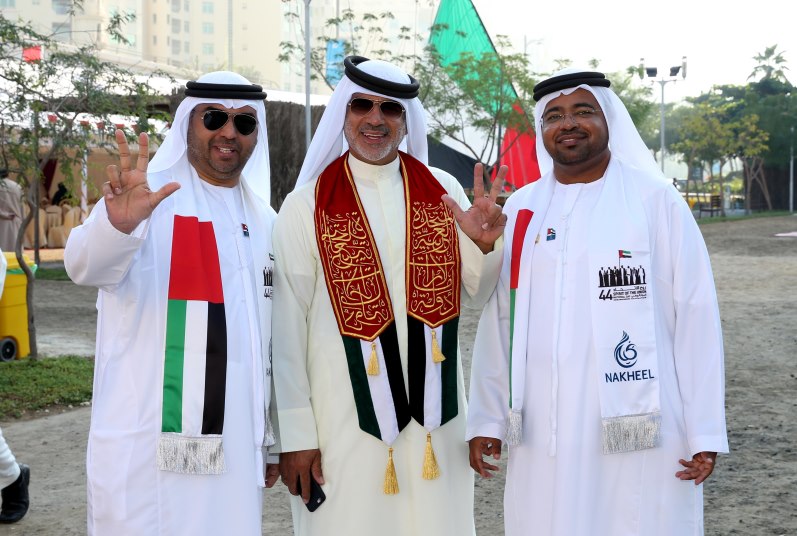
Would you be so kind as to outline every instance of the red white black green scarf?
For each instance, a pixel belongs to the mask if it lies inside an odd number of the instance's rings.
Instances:
[[[408,331],[408,391],[405,387],[392,304],[377,247],[350,171],[347,152],[327,167],[317,180],[315,215],[316,237],[328,291],[343,341],[361,430],[390,445],[413,418],[430,432],[457,416],[457,332],[460,303],[460,261],[457,231],[452,214],[439,198],[446,192],[424,164],[404,153],[400,153],[400,167],[404,184],[406,215],[406,296]]]
[[[161,435],[158,444],[157,461],[160,470],[192,474],[219,474],[226,471],[222,440],[225,410],[227,361],[227,328],[224,295],[216,236],[204,192],[193,170],[185,166],[176,175],[183,177],[193,176],[193,180],[181,180],[182,187],[175,195],[166,317]],[[270,252],[270,227],[253,208],[247,208],[247,235],[266,251],[252,251],[257,267],[264,263]],[[271,302],[269,293],[270,281],[263,281],[264,288],[258,285],[258,319],[252,323],[254,329],[270,326]],[[253,422],[256,446],[267,446],[273,443],[267,422]],[[260,333],[261,351],[266,352],[270,345],[270,332]],[[260,363],[255,363],[254,370],[256,377],[268,374]],[[245,207],[253,203],[243,191]]]

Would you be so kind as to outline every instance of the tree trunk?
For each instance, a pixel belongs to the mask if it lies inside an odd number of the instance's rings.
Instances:
[[[725,206],[724,199],[725,201],[724,191],[723,176],[723,172],[724,162],[720,161],[719,171],[718,178],[719,186],[720,208],[720,214],[722,217],[726,217]]]
[[[22,224],[17,236],[15,247],[15,256],[20,267],[25,275],[27,282],[26,291],[27,319],[30,348],[30,358],[35,360],[38,356],[34,318],[33,302],[35,277],[34,274],[23,257],[23,244],[25,231],[30,223],[34,220],[33,215],[39,211],[31,208],[27,216],[23,218]],[[26,195],[26,202],[30,208],[32,204]],[[37,227],[34,232],[38,235],[39,230]],[[38,181],[34,181],[36,187],[38,187]]]
[[[25,274],[27,280],[26,297],[28,316],[27,315],[30,350],[30,358],[34,360],[38,358],[38,352],[36,334],[36,329],[34,319],[34,289],[35,277],[33,272],[27,264],[23,261],[22,256],[18,254],[17,257],[20,266]]]
[[[751,214],[751,204],[752,184],[753,180],[751,167],[749,163],[748,159],[743,159],[743,171],[745,186],[745,201],[744,199],[745,212],[746,216]]]

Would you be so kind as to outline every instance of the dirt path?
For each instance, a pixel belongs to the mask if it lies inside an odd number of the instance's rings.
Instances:
[[[703,232],[710,251],[718,289],[725,340],[728,421],[732,455],[721,457],[712,480],[706,485],[706,534],[715,536],[738,535],[797,535],[797,339],[797,238],[776,238],[775,233],[797,231],[797,217],[780,217],[704,225]],[[82,408],[30,420],[0,423],[18,458],[32,466],[32,507],[29,515],[20,524],[0,527],[0,534],[67,536],[85,534],[85,451],[90,409]],[[69,283],[40,281],[35,300],[40,349],[47,354],[94,354],[95,292]],[[478,534],[502,535],[502,509],[503,479],[477,480],[475,508]],[[265,495],[264,534],[283,536],[291,535],[290,513],[285,488],[281,486]],[[465,312],[461,326],[467,371],[477,319],[475,312]]]

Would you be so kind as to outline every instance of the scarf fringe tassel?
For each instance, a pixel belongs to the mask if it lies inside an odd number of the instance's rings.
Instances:
[[[432,359],[433,363],[441,363],[446,359],[439,346],[437,339],[436,331],[433,329],[431,330],[432,340]]]
[[[520,410],[511,409],[509,415],[509,419],[506,436],[507,445],[514,446],[520,445],[522,438],[522,414]]]
[[[374,376],[379,376],[379,364],[377,356],[376,347],[376,342],[372,342],[371,347],[371,352],[366,372],[367,372],[367,375]]]
[[[658,411],[647,414],[623,416],[619,417],[607,418],[602,419],[603,431],[603,454],[610,454],[634,451],[657,447],[660,443],[661,415]]]
[[[393,458],[393,450],[392,446],[389,450],[389,458],[385,473],[384,490],[384,494],[389,495],[394,495],[399,493],[399,489]]]
[[[266,427],[263,445],[264,447],[268,447],[272,446],[276,444],[276,440],[271,419],[267,411],[266,413]]]
[[[172,433],[163,433],[159,439],[157,454],[157,461],[159,470],[187,474],[224,474],[226,470],[221,434],[205,437],[190,437]]]
[[[426,480],[432,480],[437,479],[440,475],[440,470],[433,447],[432,448],[431,434],[427,432],[427,438],[423,465],[422,478]]]

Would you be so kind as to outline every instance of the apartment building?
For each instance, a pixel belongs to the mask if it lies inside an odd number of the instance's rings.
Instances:
[[[221,69],[231,69],[270,89],[298,92],[305,91],[304,66],[301,60],[288,63],[279,63],[280,42],[289,41],[304,45],[304,0],[84,0],[81,11],[71,14],[72,0],[0,0],[0,10],[6,18],[30,21],[38,32],[54,35],[59,41],[76,45],[96,43],[103,59],[143,70],[162,68],[178,78],[191,78],[202,72]],[[434,18],[433,0],[311,0],[310,5],[312,42],[329,30],[324,28],[326,21],[347,8],[361,14],[391,12],[395,18],[381,20],[383,35],[394,38],[403,25],[418,33],[426,33]],[[126,42],[115,41],[104,29],[116,13],[135,15],[135,19],[122,27]],[[352,35],[344,27],[340,39],[356,39],[366,54],[368,36]],[[332,91],[321,82],[312,84],[312,93],[327,94]],[[417,45],[395,42],[397,48]]]

